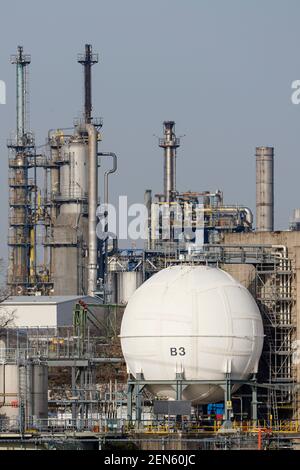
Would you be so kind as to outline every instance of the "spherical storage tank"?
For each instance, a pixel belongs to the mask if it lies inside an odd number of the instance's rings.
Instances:
[[[121,328],[121,345],[129,372],[135,377],[137,373],[142,373],[145,380],[174,380],[177,372],[182,372],[186,380],[225,380],[225,373],[230,373],[233,380],[247,379],[251,374],[256,373],[263,346],[263,327],[260,312],[253,298],[248,291],[231,276],[222,270],[205,266],[185,266],[168,267],[154,275],[137,289],[130,299],[124,313]],[[183,389],[182,399],[204,404],[223,400],[224,393],[220,386],[211,384],[192,384]],[[147,386],[150,391],[159,397],[176,398],[175,385],[155,385]]]

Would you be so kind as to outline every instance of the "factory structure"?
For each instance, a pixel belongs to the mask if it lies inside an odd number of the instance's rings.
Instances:
[[[74,128],[49,130],[46,148],[44,153],[37,152],[33,133],[28,130],[27,109],[28,100],[27,69],[30,63],[30,56],[23,54],[23,47],[18,47],[17,55],[12,57],[12,63],[16,64],[17,84],[17,134],[8,140],[9,156],[9,187],[10,191],[9,234],[8,238],[9,252],[8,285],[15,295],[54,294],[60,295],[87,294],[95,295],[98,289],[98,253],[101,249],[96,237],[96,211],[99,200],[98,195],[98,169],[101,157],[115,155],[111,153],[101,154],[98,149],[102,119],[92,117],[91,90],[91,66],[98,62],[98,55],[92,53],[91,45],[87,45],[84,54],[79,54],[78,61],[84,68],[84,78],[85,94],[83,117],[76,120]],[[39,244],[42,249],[42,256],[38,248]],[[42,188],[38,181],[42,181]]]
[[[11,319],[0,327],[0,447],[37,447],[102,448],[118,439],[142,449],[156,449],[297,448],[300,443],[300,229],[299,208],[285,231],[274,231],[274,147],[256,146],[256,171],[256,224],[251,209],[242,203],[228,204],[222,191],[197,188],[193,191],[178,190],[176,182],[176,158],[182,158],[174,120],[163,121],[163,134],[158,143],[163,159],[163,186],[161,194],[153,194],[151,189],[145,190],[145,245],[143,249],[119,249],[117,237],[111,238],[109,223],[109,177],[117,171],[118,158],[114,151],[102,151],[102,119],[93,116],[92,87],[92,66],[98,63],[98,56],[88,43],[78,58],[84,73],[84,102],[82,116],[75,119],[73,125],[49,130],[45,146],[37,146],[28,119],[28,71],[31,60],[20,45],[10,62],[16,67],[16,132],[8,139],[9,209],[7,295],[1,306],[3,317]],[[96,229],[99,217],[103,222],[103,236],[99,239]],[[111,168],[102,173],[101,162],[110,157]],[[105,209],[99,214],[97,209],[101,202]]]

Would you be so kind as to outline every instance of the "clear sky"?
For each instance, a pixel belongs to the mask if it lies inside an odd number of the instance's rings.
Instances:
[[[72,1],[2,0],[0,15],[0,79],[7,83],[7,105],[0,105],[0,148],[1,154],[0,195],[1,201],[0,256],[6,256],[7,214],[7,160],[6,139],[15,126],[15,68],[9,62],[9,58],[19,44],[33,57],[30,72],[30,122],[39,143],[44,143],[49,128],[70,126],[82,107],[82,69],[75,59],[86,43],[92,43],[94,52],[100,53],[100,63],[93,68],[94,115],[104,117],[102,151],[115,151],[119,156],[118,175],[111,179],[111,193],[115,201],[119,194],[128,194],[130,202],[143,201],[144,188],[152,188],[156,193],[162,190],[162,153],[153,134],[162,135],[162,120],[175,120],[177,135],[186,135],[178,152],[177,172],[178,190],[224,190],[225,203],[241,203],[255,209],[255,147],[259,145],[275,146],[275,204],[275,229],[287,228],[292,209],[300,206],[299,176],[300,172],[300,107],[291,103],[291,82],[300,78],[300,0],[98,0]]]

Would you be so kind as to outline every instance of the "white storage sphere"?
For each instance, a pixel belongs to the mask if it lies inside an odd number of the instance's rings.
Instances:
[[[263,325],[259,310],[249,291],[227,273],[219,269],[205,266],[193,266],[181,265],[164,269],[154,275],[138,288],[129,300],[123,317],[120,336],[122,348],[129,372],[135,377],[137,373],[142,373],[145,380],[174,380],[176,372],[183,372],[185,380],[224,380],[226,372],[230,372],[232,380],[247,379],[251,374],[256,373],[263,346]],[[184,388],[182,398],[197,403],[209,403],[223,400],[224,392],[218,385],[195,384]],[[175,386],[170,385],[152,385],[147,388],[157,396],[172,399],[176,398]]]

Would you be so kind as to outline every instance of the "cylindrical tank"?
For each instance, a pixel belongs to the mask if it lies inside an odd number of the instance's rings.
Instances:
[[[46,420],[48,416],[48,369],[46,365],[42,364],[37,364],[27,363],[26,368],[18,366],[17,364],[7,363],[4,360],[0,367],[0,416],[10,419],[10,426],[16,425],[20,414],[20,403],[22,399],[25,406],[25,415],[29,422],[31,420],[34,422],[41,419]]]
[[[53,240],[51,258],[51,269],[54,286],[54,291],[56,295],[87,294],[88,246],[88,220],[86,216],[88,211],[88,146],[85,138],[75,135],[70,141],[62,146],[59,153],[59,160],[61,161],[59,182],[60,186],[59,196],[60,202],[59,212],[53,226],[52,236]]]
[[[109,271],[107,274],[107,294],[109,297],[109,302],[107,303],[117,304],[118,302],[118,290],[117,292],[118,286],[118,273],[114,271]]]
[[[16,425],[19,415],[19,409],[18,405],[19,401],[18,384],[18,366],[15,364],[6,364],[5,361],[0,365],[0,418],[8,418],[12,420],[11,425]]]
[[[251,373],[256,373],[263,345],[263,325],[259,310],[254,300],[246,288],[241,285],[231,276],[220,269],[203,266],[189,266],[185,265],[166,268],[151,277],[130,298],[123,317],[120,336],[122,348],[129,372],[134,376],[138,373],[142,373],[145,380],[174,380],[177,372],[182,372],[186,380],[225,380],[225,373],[230,373],[233,380],[247,380]],[[182,398],[193,402],[203,404],[223,400],[223,390],[217,385],[196,384],[187,386],[183,391]],[[176,398],[175,386],[162,384],[148,386],[151,392],[160,397]]]
[[[69,143],[64,145],[61,151],[62,157],[66,162],[61,166],[60,173],[60,193],[64,200],[70,200],[70,202],[66,204],[62,204],[60,213],[66,213],[77,212],[80,207],[76,202],[77,201],[86,200],[88,193],[88,169],[87,144],[79,137],[74,139]]]
[[[274,231],[274,147],[257,147],[256,150],[256,231]]]
[[[32,415],[34,419],[47,419],[48,415],[48,369],[46,365],[40,364],[33,364],[32,373],[32,388],[31,392],[32,406]]]
[[[129,300],[134,293],[137,289],[142,284],[143,280],[142,271],[125,271],[123,272],[119,272],[117,276],[117,303],[122,304],[127,304]]]

